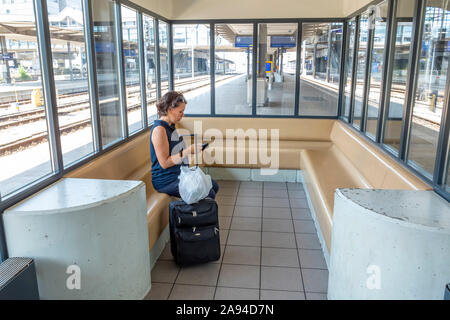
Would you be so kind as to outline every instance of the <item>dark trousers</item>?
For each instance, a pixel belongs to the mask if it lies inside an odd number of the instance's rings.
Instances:
[[[176,179],[176,180],[169,184],[157,190],[157,191],[161,193],[165,193],[171,196],[181,198],[180,194],[179,193],[179,179]],[[216,181],[212,179],[211,178],[212,184],[212,188],[207,196],[213,199],[215,199],[217,193],[219,189],[219,187]]]

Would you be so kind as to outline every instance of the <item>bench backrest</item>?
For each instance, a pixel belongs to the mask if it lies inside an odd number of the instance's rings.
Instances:
[[[334,145],[337,146],[373,187],[377,189],[394,189],[429,190],[431,187],[398,163],[384,152],[365,140],[357,133],[339,120],[337,120],[333,126],[330,137]]]

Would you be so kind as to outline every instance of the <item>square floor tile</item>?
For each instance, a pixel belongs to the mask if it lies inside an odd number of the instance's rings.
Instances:
[[[299,268],[272,267],[261,266],[261,289],[275,290],[298,291],[303,291],[302,275]]]
[[[262,216],[262,207],[260,206],[236,206],[234,210],[234,216],[237,217],[242,217],[261,218]]]
[[[305,296],[303,292],[284,291],[268,290],[261,290],[261,300],[305,300]]]
[[[327,298],[327,294],[319,293],[314,293],[306,292],[306,299],[309,300],[328,300]]]
[[[286,190],[287,188],[286,183],[284,182],[264,182],[263,185],[265,190],[269,189],[274,190]]]
[[[307,202],[306,198],[290,198],[289,200],[291,208],[309,208],[309,206]]]
[[[267,197],[263,198],[263,207],[280,208],[289,208],[289,199],[285,198],[265,198]]]
[[[153,282],[150,291],[144,299],[145,300],[167,300],[169,296],[173,286],[173,284],[165,283],[159,283]]]
[[[253,289],[233,288],[221,287],[217,287],[214,300],[259,300],[259,289]]]
[[[223,264],[220,272],[218,286],[223,287],[246,288],[255,289],[259,289],[260,279],[260,266],[235,265],[227,264]]]
[[[170,246],[170,242],[168,243],[167,243],[161,254],[158,259],[159,260],[173,260],[173,256],[172,255]]]
[[[219,188],[238,188],[240,184],[240,181],[232,180],[219,180],[215,182],[217,182],[219,186]]]
[[[304,190],[288,190],[289,199],[290,198],[300,198],[304,199],[306,198],[306,194]]]
[[[300,262],[302,268],[308,268],[327,269],[326,261],[325,260],[323,254],[321,250],[316,250],[300,249],[298,250],[299,254]]]
[[[218,216],[229,216],[229,217],[233,216],[234,206],[235,205],[218,205]]]
[[[263,185],[263,182],[257,181],[241,181],[240,185],[240,189],[262,189]]]
[[[169,261],[159,260],[161,261],[157,261],[151,272],[151,280],[155,282],[166,283],[174,283],[180,269],[175,263],[174,261]]]
[[[327,293],[328,283],[328,271],[319,269],[302,269],[302,275],[304,283],[305,291],[309,292],[322,293]]]
[[[290,220],[292,219],[291,212],[290,208],[276,208],[264,207],[263,210],[263,218],[270,219],[277,219]]]
[[[294,230],[292,220],[272,219],[263,219],[263,231],[276,232],[294,232]]]
[[[319,239],[317,235],[318,234],[310,234],[299,233],[295,234],[297,240],[297,244],[298,248],[307,249],[321,249],[321,247]]]
[[[312,216],[310,210],[306,208],[291,208],[292,214],[292,218],[295,220],[312,220]]]
[[[219,228],[223,230],[224,229],[230,229],[232,218],[233,217],[229,217],[219,216]]]
[[[228,236],[227,245],[254,246],[260,247],[261,245],[261,232],[251,231],[246,231],[230,230]]]
[[[239,246],[232,246],[228,245],[225,250],[225,254],[223,259],[223,263],[228,264],[233,264],[254,265],[260,265],[260,256],[261,250],[259,247]]]
[[[288,198],[288,194],[286,189],[264,189],[263,197],[282,198]]]
[[[262,247],[283,248],[288,248],[295,249],[297,248],[296,243],[295,234],[293,233],[288,233],[268,232],[262,232]]]
[[[221,245],[225,245],[227,241],[229,230],[225,229],[220,229],[219,233],[220,243]]]
[[[185,267],[181,268],[175,283],[180,284],[201,285],[212,286],[216,286],[220,268],[220,264],[206,263],[207,264],[202,264]]]
[[[303,191],[304,190],[303,185],[302,183],[293,183],[287,182],[289,183],[286,183],[288,190],[299,190]]]
[[[257,218],[237,217],[233,217],[233,218],[230,229],[233,230],[242,230],[257,231],[261,231],[261,218]]]
[[[216,198],[215,199],[218,205],[222,206],[223,205],[235,205],[236,200],[236,196],[226,196],[218,194]]]
[[[314,223],[312,220],[295,220],[293,221],[294,225],[294,228],[296,233],[304,233],[317,234]]]
[[[169,297],[169,300],[212,300],[214,296],[215,288],[214,286],[203,286],[187,285],[175,284]]]
[[[300,267],[298,259],[298,254],[296,249],[280,248],[269,248],[263,247],[262,252],[261,265],[266,266],[290,267],[298,268]]]
[[[241,188],[238,193],[238,196],[241,197],[262,197],[263,193],[262,189],[252,189],[254,188],[249,189],[245,188],[243,189]]]
[[[262,197],[254,197],[238,196],[236,202],[236,206],[256,206],[261,207],[262,205]]]
[[[223,188],[219,186],[219,190],[217,196],[236,196],[238,192],[239,188],[237,187],[223,187]]]

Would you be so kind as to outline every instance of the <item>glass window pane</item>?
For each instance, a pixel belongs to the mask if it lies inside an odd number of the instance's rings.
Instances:
[[[199,24],[190,24],[188,25],[173,25],[173,42],[174,46],[173,51],[174,76],[175,90],[179,92],[183,92],[188,103],[186,107],[185,113],[190,114],[209,114],[211,109],[210,84],[210,34],[209,25]]]
[[[157,92],[156,70],[155,39],[155,35],[154,20],[151,16],[143,15],[143,24],[145,56],[146,83],[147,105],[147,109],[148,123],[150,124],[156,118],[157,112],[156,106]]]
[[[417,87],[414,101],[410,137],[410,143],[408,153],[408,162],[412,165],[420,169],[431,179],[433,174],[442,115],[445,100],[446,92],[445,92],[449,62],[449,53],[448,38],[450,34],[450,2],[443,0],[441,1],[426,1],[426,7],[422,41],[418,74]]]
[[[299,115],[326,116],[336,116],[338,108],[339,86],[343,23],[303,23],[302,28],[302,45],[300,73],[300,88],[299,111]]]
[[[343,116],[348,120],[350,115],[351,101],[352,79],[353,69],[354,51],[356,31],[356,23],[354,19],[348,22],[347,36],[348,46],[346,51],[344,79],[344,88],[343,111]]]
[[[356,71],[356,82],[354,98],[353,109],[353,123],[355,127],[359,128],[361,124],[361,119],[363,110],[364,90],[365,84],[366,78],[365,80],[367,54],[368,34],[369,36],[368,27],[368,13],[361,14],[359,33],[358,46],[357,60]]]
[[[100,115],[102,138],[103,146],[107,146],[123,138],[123,134],[121,116],[121,108],[119,99],[118,66],[118,61],[116,51],[117,36],[115,31],[114,10],[114,2],[110,0],[97,0],[91,2],[93,15],[94,28],[95,50],[98,96],[100,107]]]
[[[394,22],[396,30],[393,62],[392,71],[392,81],[390,85],[390,97],[386,105],[387,113],[387,117],[385,121],[385,125],[383,142],[396,155],[399,149],[401,134],[407,79],[407,75],[409,67],[409,57],[412,43],[411,39],[413,26],[414,7],[409,0],[398,1],[396,18]]]
[[[251,89],[250,85],[252,76],[253,36],[253,24],[217,24],[215,27],[215,110],[216,114],[243,114],[248,115],[252,114]]]
[[[134,10],[121,5],[122,32],[124,68],[126,85],[126,93],[127,111],[129,134],[137,131],[143,127],[142,114],[142,107],[140,81],[140,57],[138,37],[137,26],[137,12]]]
[[[257,114],[262,115],[294,115],[295,91],[295,76],[297,37],[297,23],[276,23],[266,24],[258,24],[257,67],[256,65],[257,79],[257,89],[256,98]],[[252,79],[248,83],[248,89],[252,88]]]
[[[9,2],[1,4],[0,15],[0,67],[0,193],[3,198],[17,190],[52,173],[52,167],[44,102],[40,60],[36,32],[36,26],[33,5],[29,3],[21,3],[13,4]],[[49,14],[54,14],[57,12],[52,10]]]
[[[369,27],[374,29],[373,33],[373,37],[369,78],[369,87],[368,106],[366,124],[366,132],[368,137],[374,140],[376,139],[380,105],[381,97],[381,87],[384,61],[384,57],[386,34],[386,24],[389,7],[386,0],[377,5],[377,9],[373,11],[375,15],[372,18],[372,23]]]
[[[67,0],[65,6],[59,8],[49,15],[50,32],[52,53],[53,67],[59,113],[59,124],[62,132],[61,139],[64,167],[94,152],[90,98],[88,90],[88,75],[87,71],[84,26],[81,0]],[[53,1],[47,0],[49,9]]]
[[[168,48],[168,23],[161,21],[159,21],[159,40],[160,60],[161,88],[161,96],[162,96],[169,91],[169,71]]]

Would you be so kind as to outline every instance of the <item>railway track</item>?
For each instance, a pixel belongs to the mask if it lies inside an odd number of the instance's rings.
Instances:
[[[46,118],[44,107],[39,110],[34,110],[25,112],[21,112],[0,117],[0,130],[9,128],[13,126],[19,126],[23,124],[45,120]],[[0,145],[0,156],[21,150],[26,147],[47,141],[48,135],[47,130],[26,136]],[[90,107],[89,99],[85,99],[84,101],[78,102],[76,104],[58,105],[58,116],[67,115],[72,113],[89,109]],[[70,132],[74,130],[78,130],[91,124],[91,117],[64,125],[59,128],[61,135]],[[207,80],[202,78],[182,82],[177,85],[180,87],[198,83]],[[209,85],[209,82],[194,87],[178,90],[184,93],[193,90]],[[141,104],[135,104],[127,108],[127,112],[129,112],[141,108]],[[218,82],[231,78],[234,76],[229,76],[216,81]],[[140,90],[138,88],[135,92],[140,94]],[[129,96],[128,99],[136,97],[137,93],[135,96]],[[156,102],[155,100],[151,100],[150,103]],[[166,90],[169,88],[166,85]],[[103,99],[101,102],[105,102]]]

